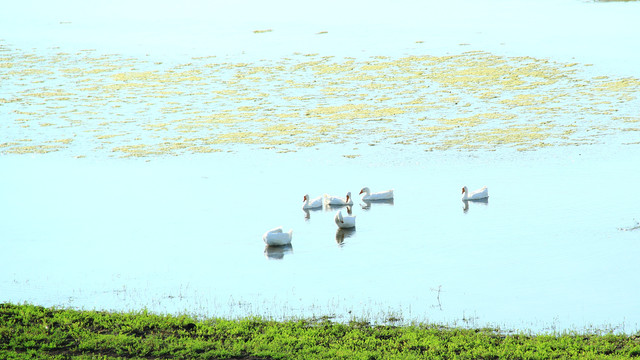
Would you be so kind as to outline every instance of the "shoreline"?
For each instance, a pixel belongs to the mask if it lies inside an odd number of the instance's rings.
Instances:
[[[610,359],[640,356],[640,334],[584,333],[577,332],[533,335],[523,333],[503,334],[498,330],[487,328],[467,329],[446,327],[430,324],[417,324],[408,326],[372,325],[367,320],[354,320],[346,324],[335,323],[325,318],[315,319],[303,319],[281,322],[252,317],[235,320],[213,319],[197,320],[187,316],[155,315],[144,310],[132,313],[115,313],[99,311],[82,311],[3,303],[0,308],[0,354],[9,358],[30,358],[49,359],[72,358],[173,358],[242,359],[302,358],[311,359],[336,358],[499,358],[507,356],[515,358],[587,358]]]

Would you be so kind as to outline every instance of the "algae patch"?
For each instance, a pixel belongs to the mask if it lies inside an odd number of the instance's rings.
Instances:
[[[103,156],[144,157],[232,151],[246,148],[281,153],[325,146],[341,146],[349,149],[365,144],[369,146],[384,145],[394,148],[410,147],[425,150],[491,150],[502,148],[529,150],[552,146],[567,146],[597,143],[615,136],[623,144],[639,143],[638,118],[640,80],[635,78],[616,78],[605,75],[588,76],[579,64],[564,64],[528,57],[505,57],[478,51],[445,56],[415,55],[400,57],[376,56],[362,59],[338,58],[316,54],[295,54],[289,58],[256,61],[252,63],[208,57],[193,58],[189,63],[173,65],[87,50],[75,54],[30,52],[2,45],[0,80],[5,91],[0,99],[0,110],[3,114],[3,136],[0,152],[18,154],[64,152]],[[273,30],[255,30],[257,34]]]

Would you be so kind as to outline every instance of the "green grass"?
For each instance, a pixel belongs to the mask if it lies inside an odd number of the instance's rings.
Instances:
[[[157,315],[145,312],[135,313],[117,313],[55,309],[29,305],[0,304],[0,359],[169,359],[430,359],[626,359],[640,356],[640,335],[607,334],[505,335],[495,330],[448,328],[424,324],[411,326],[372,326],[365,321],[343,324],[322,320],[302,320],[282,322],[253,318],[237,320],[214,319],[198,320],[185,316]]]

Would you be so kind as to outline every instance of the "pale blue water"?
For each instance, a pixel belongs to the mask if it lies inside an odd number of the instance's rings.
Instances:
[[[0,156],[0,301],[92,309],[135,310],[229,317],[256,315],[276,318],[332,316],[341,321],[363,317],[378,323],[397,316],[404,322],[425,321],[468,326],[499,326],[506,329],[541,331],[612,327],[615,331],[634,332],[640,328],[640,291],[639,274],[640,230],[632,230],[640,221],[637,165],[640,151],[630,131],[606,144],[547,148],[528,153],[511,150],[426,152],[408,147],[372,147],[355,159],[343,158],[345,149],[331,145],[284,154],[244,149],[233,153],[139,159],[73,158],[66,154]],[[71,4],[53,9],[47,2],[11,4],[13,12],[3,12],[0,24],[4,41],[17,47],[45,51],[91,48],[131,55],[181,61],[186,57],[216,54],[234,59],[277,57],[301,50],[339,55],[399,55],[425,45],[435,53],[459,52],[460,45],[512,55],[526,55],[593,64],[593,74],[640,76],[632,60],[638,58],[636,26],[639,4],[600,4],[572,1],[549,2],[544,6],[528,1],[476,3],[462,0],[449,5],[429,1],[414,12],[410,1],[392,9],[354,3],[344,12],[334,12],[332,5],[304,12],[283,1],[274,9],[256,2],[249,12],[229,5],[228,14],[207,3],[196,3],[196,11],[155,2],[120,13],[124,3],[96,10]],[[357,229],[341,235],[333,222],[334,210],[302,212],[302,196],[357,194],[364,185],[375,191],[395,188],[394,204],[373,204],[366,209],[356,200]],[[279,251],[265,249],[261,233],[279,225],[294,231],[292,247]],[[471,203],[464,212],[459,190],[464,184],[473,190],[487,184],[490,195],[488,203]],[[266,42],[253,36],[252,30],[273,28],[275,37]],[[327,39],[314,35],[328,29]]]
[[[354,316],[384,322],[390,315],[409,321],[433,321],[451,324],[540,330],[612,326],[635,332],[640,288],[637,278],[640,230],[622,231],[638,222],[638,194],[631,191],[640,179],[640,174],[617,154],[604,160],[598,153],[553,158],[534,153],[502,158],[492,153],[477,156],[428,154],[409,163],[398,162],[395,153],[383,162],[334,158],[315,164],[300,153],[257,159],[241,155],[161,160],[92,162],[83,160],[2,158],[3,169],[17,169],[2,175],[3,300],[73,307],[124,310],[147,308],[151,311],[232,317],[252,314],[280,318],[330,315],[345,321]],[[396,188],[394,204],[373,204],[366,210],[356,201],[357,228],[340,242],[332,211],[311,211],[307,220],[301,208],[303,194],[358,192],[365,184],[373,189]],[[280,253],[267,252],[261,238],[262,232],[279,225],[294,229],[292,248]],[[489,186],[490,198],[487,203],[471,203],[466,213],[458,196],[463,183],[471,187]]]

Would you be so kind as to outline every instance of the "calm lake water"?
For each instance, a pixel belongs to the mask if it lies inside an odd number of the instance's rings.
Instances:
[[[391,318],[474,326],[494,325],[509,329],[541,330],[610,326],[625,331],[636,331],[638,322],[640,230],[630,230],[637,225],[639,195],[633,191],[640,175],[624,158],[639,155],[634,147],[605,157],[598,148],[581,155],[575,152],[561,156],[533,154],[500,159],[492,153],[473,156],[430,154],[402,159],[400,154],[360,161],[316,154],[289,154],[257,158],[240,154],[213,158],[167,159],[149,162],[123,161],[98,162],[56,159],[2,159],[3,169],[19,169],[2,175],[3,300],[85,308],[128,310],[146,308],[151,311],[233,317],[253,314],[276,318],[330,316],[345,321],[358,316],[382,323]],[[334,211],[310,211],[308,215],[301,209],[303,195],[356,193],[365,185],[375,189],[396,188],[394,204],[365,204],[357,200],[352,211],[358,217],[356,230],[341,236],[333,222]],[[292,247],[281,252],[266,249],[260,237],[265,230],[281,225],[294,232]],[[470,203],[465,212],[459,189],[465,184],[473,188],[489,184],[490,198],[487,203]]]
[[[617,104],[629,127],[586,134],[587,142],[525,151],[497,144],[494,149],[425,151],[424,147],[381,141],[366,145],[372,135],[352,133],[351,138],[365,137],[364,143],[323,143],[282,153],[243,144],[232,145],[233,151],[204,154],[170,154],[121,159],[87,141],[52,153],[8,153],[0,156],[0,301],[89,309],[140,310],[218,317],[264,316],[278,319],[328,316],[338,321],[363,318],[378,323],[432,322],[471,327],[496,326],[506,329],[538,332],[597,329],[631,333],[640,330],[640,236],[637,186],[640,181],[636,99]],[[297,51],[340,56],[400,56],[407,53],[460,53],[460,48],[588,64],[589,76],[640,77],[638,62],[637,20],[640,10],[637,3],[596,3],[576,1],[485,3],[461,1],[452,4],[407,2],[391,10],[357,2],[335,15],[330,5],[302,16],[289,2],[277,2],[276,10],[256,1],[252,9],[196,3],[191,10],[154,2],[127,13],[118,13],[123,4],[97,11],[73,6],[51,9],[48,2],[35,2],[39,11],[29,12],[23,2],[11,4],[14,16],[0,15],[0,29],[6,47],[24,49],[40,54],[85,49],[179,63],[193,56],[220,55],[232,61],[288,56]],[[325,193],[342,196],[349,190],[355,196],[356,231],[339,231],[332,220],[336,209],[302,211],[303,195],[319,196]],[[27,128],[10,124],[0,142],[48,140],[58,129],[48,126]],[[294,231],[291,248],[266,249],[261,234],[277,225]],[[356,195],[364,185],[375,191],[395,189],[394,203],[362,203]],[[462,203],[460,188],[489,186],[489,201]],[[15,116],[17,104],[0,102],[0,115]],[[258,32],[272,29],[276,39],[265,42]],[[218,21],[209,23],[204,8]],[[550,26],[539,27],[543,18]]]

